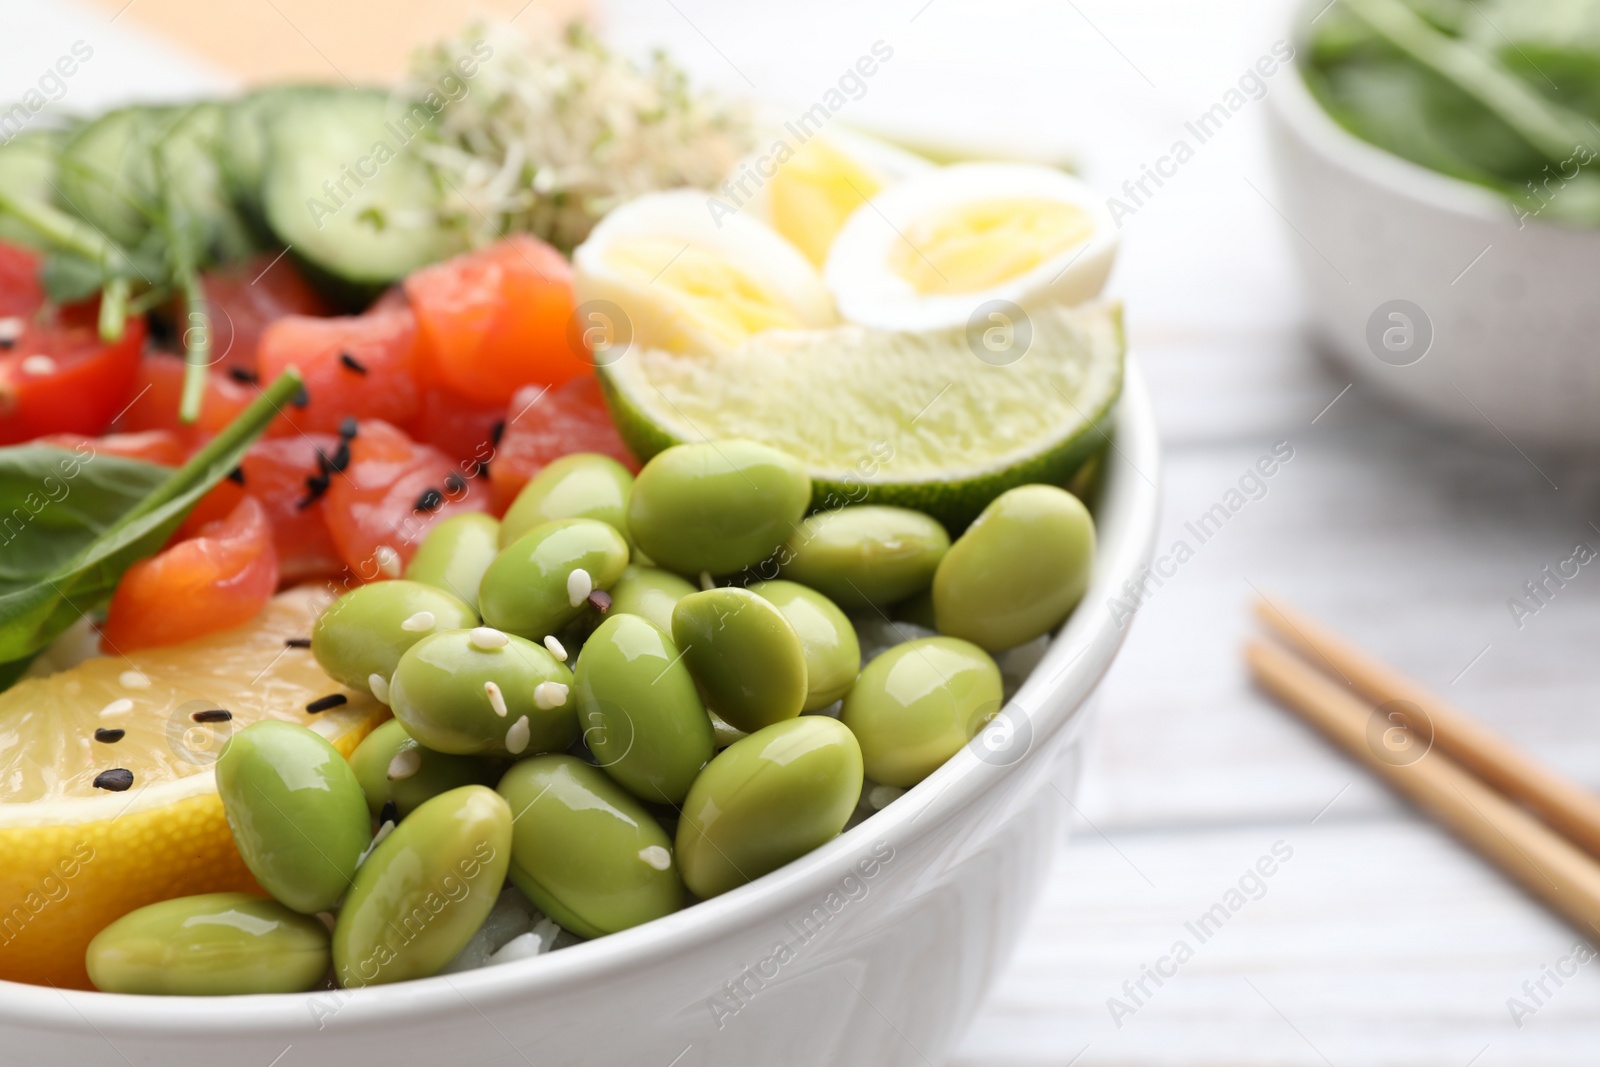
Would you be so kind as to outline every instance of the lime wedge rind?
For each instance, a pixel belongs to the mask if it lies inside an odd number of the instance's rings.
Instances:
[[[605,396],[622,437],[642,461],[675,443],[748,436],[798,456],[812,473],[817,508],[869,501],[920,509],[959,531],[996,495],[1019,484],[1064,484],[1110,440],[1114,407],[1122,386],[1125,340],[1120,303],[1110,302],[1077,307],[1036,309],[1029,314],[1032,339],[1018,359],[980,359],[976,340],[965,329],[902,334],[854,327],[762,333],[731,354],[707,357],[631,348],[600,369]]]

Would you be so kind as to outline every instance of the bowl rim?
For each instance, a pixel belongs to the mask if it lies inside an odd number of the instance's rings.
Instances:
[[[1132,620],[1110,611],[1110,598],[1127,595],[1147,566],[1156,537],[1159,514],[1160,449],[1154,413],[1136,358],[1129,352],[1097,504],[1101,556],[1081,604],[1009,704],[1022,712],[1032,731],[1032,743],[1017,760],[1003,767],[980,760],[971,744],[893,804],[812,853],[738,889],[635,928],[523,961],[363,989],[223,997],[145,996],[84,991],[0,981],[0,1030],[84,1033],[106,1029],[125,1037],[311,1035],[323,1030],[312,1006],[336,1000],[339,1015],[350,1010],[349,1028],[363,1028],[509,1005],[527,1006],[543,990],[570,989],[716,939],[719,932],[771,923],[799,904],[815,904],[885,845],[907,847],[928,831],[955,818],[976,798],[1040,749],[1050,737],[1081,718],[1080,710],[1111,664]]]
[[[1283,33],[1293,49],[1290,75],[1268,92],[1268,109],[1284,126],[1320,156],[1400,197],[1426,207],[1449,212],[1486,223],[1518,228],[1519,219],[1505,198],[1482,186],[1424,167],[1358,137],[1337,122],[1315,98],[1305,80],[1303,60],[1313,21],[1332,5],[1325,0],[1301,0],[1288,6],[1282,20]],[[1534,216],[1522,221],[1526,225],[1572,233],[1573,228],[1550,223]]]

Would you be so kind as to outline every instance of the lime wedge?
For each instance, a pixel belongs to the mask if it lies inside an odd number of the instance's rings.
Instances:
[[[1038,482],[1063,485],[1105,444],[1113,404],[1121,389],[1125,343],[1119,302],[1073,307],[1036,309],[1011,336],[1012,348],[997,353],[986,348],[982,332],[959,329],[920,333],[874,331],[858,327],[762,332],[732,352],[717,356],[629,348],[601,367],[600,378],[619,432],[641,461],[678,442],[738,438],[757,439],[805,462],[815,482],[815,508],[870,501],[915,508],[960,531],[998,494],[1017,485]]]

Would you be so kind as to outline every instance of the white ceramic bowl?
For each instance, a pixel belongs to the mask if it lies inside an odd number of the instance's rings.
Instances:
[[[1269,136],[1278,178],[1278,205],[1296,232],[1288,234],[1303,276],[1315,333],[1359,381],[1431,417],[1524,444],[1600,445],[1600,360],[1596,356],[1600,308],[1593,289],[1600,272],[1600,231],[1565,228],[1534,217],[1520,220],[1507,202],[1485,189],[1427,170],[1368,144],[1342,129],[1318,104],[1294,67],[1270,89]],[[1327,0],[1296,3],[1287,36],[1303,57],[1311,21]]]
[[[995,728],[886,810],[805,858],[735,891],[644,926],[533,959],[465,973],[350,992],[217,998],[133,997],[0,982],[0,1063],[13,1067],[95,1063],[169,1067],[484,1067],[515,1064],[625,1067],[824,1067],[927,1067],[959,1036],[1013,946],[1068,828],[1065,799],[1077,785],[1086,705],[1125,636],[1106,605],[1148,561],[1156,526],[1159,449],[1153,417],[1136,363],[1130,363],[1098,512],[1101,551],[1091,589],[1008,710],[1012,733]]]

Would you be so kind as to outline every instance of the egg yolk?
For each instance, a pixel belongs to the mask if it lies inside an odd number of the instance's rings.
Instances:
[[[624,279],[661,294],[673,317],[703,336],[709,335],[718,346],[734,347],[753,334],[767,329],[800,327],[802,323],[794,309],[776,293],[744,268],[743,264],[723,250],[689,244],[678,238],[650,236],[614,241],[605,254],[606,264]]]
[[[1086,240],[1094,229],[1088,214],[1076,205],[1042,198],[1005,198],[966,202],[918,219],[908,226],[890,253],[890,269],[923,294],[949,295],[983,291],[1022,275],[1065,250]]]
[[[814,137],[781,165],[769,183],[771,225],[783,236],[801,250],[814,265],[822,266],[836,235],[853,212],[882,189],[883,184],[876,175],[822,139]]]

